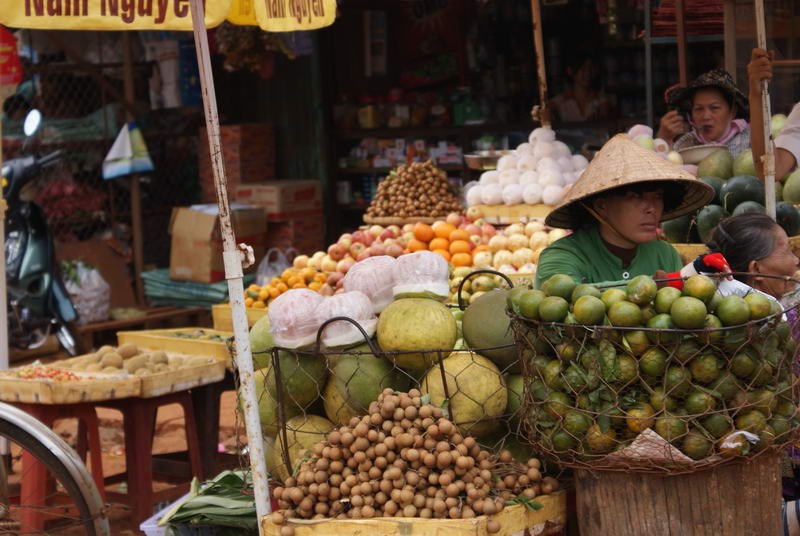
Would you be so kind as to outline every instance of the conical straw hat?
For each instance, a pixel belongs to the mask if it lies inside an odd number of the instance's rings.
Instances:
[[[581,203],[596,194],[627,185],[646,182],[662,182],[664,189],[679,188],[683,190],[682,201],[675,207],[667,207],[662,216],[662,221],[672,219],[694,211],[710,202],[715,194],[713,188],[677,166],[634,142],[625,134],[618,134],[607,142],[595,156],[578,181],[574,184],[560,204],[547,216],[545,223],[551,227],[571,229],[576,229],[591,218]]]

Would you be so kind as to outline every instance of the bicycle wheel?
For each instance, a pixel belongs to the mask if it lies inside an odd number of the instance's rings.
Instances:
[[[0,403],[0,436],[11,442],[11,452],[14,457],[28,456],[24,474],[9,475],[5,488],[9,490],[8,505],[9,509],[5,517],[0,518],[0,535],[10,535],[21,536],[30,534],[68,536],[76,535],[103,536],[110,534],[108,522],[105,516],[99,494],[82,462],[71,448],[50,429],[15,407]],[[39,476],[36,480],[44,486],[29,488],[23,497],[19,483],[24,478]],[[0,467],[0,478],[5,472]],[[32,458],[38,463],[31,464]]]

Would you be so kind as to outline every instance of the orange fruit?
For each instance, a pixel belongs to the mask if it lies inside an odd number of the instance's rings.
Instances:
[[[449,250],[451,254],[466,253],[468,254],[471,250],[471,246],[468,241],[460,240],[454,241],[450,244]]]
[[[269,293],[272,287],[266,286],[260,290],[258,297],[258,300],[265,301],[269,299],[270,295]]]
[[[261,287],[258,286],[260,285],[255,284],[251,284],[248,288],[248,290],[256,292],[259,292]]]
[[[278,288],[272,288],[269,293],[271,298],[274,299],[278,297],[283,291],[282,291]],[[282,283],[280,284],[286,287],[286,285]],[[288,286],[286,289],[288,290]]]
[[[307,288],[305,282],[300,281],[300,282],[295,283],[292,287],[292,289]]]
[[[489,246],[485,244],[482,244],[475,247],[472,253],[476,253],[482,251],[490,251],[490,250]]]
[[[460,241],[469,241],[470,237],[469,233],[463,229],[455,229],[450,233],[449,239],[451,242]]]
[[[436,226],[434,230],[436,237],[440,238],[449,239],[450,234],[457,228],[451,224],[444,222],[443,221],[440,225]]]
[[[413,229],[413,233],[416,239],[423,242],[428,242],[434,238],[434,231],[430,225],[423,223],[416,223]]]
[[[248,297],[244,301],[245,306],[248,307],[252,307],[254,302],[254,300],[253,299]]]
[[[288,285],[282,281],[273,287],[277,289],[279,294],[288,290]]]
[[[323,283],[322,283],[318,281],[314,281],[310,283],[309,282],[308,288],[311,290],[317,291],[321,288]]]
[[[458,267],[463,266],[472,266],[472,256],[468,253],[457,253],[452,256],[450,260],[453,265]]]
[[[277,277],[274,277],[270,280],[269,285],[272,285],[270,286],[275,287],[283,281],[281,279]]]
[[[295,275],[291,276],[287,279],[286,283],[290,288],[294,288],[297,284],[302,282],[301,278]]]
[[[281,279],[284,281],[288,281],[288,279],[292,277],[295,273],[295,271],[291,268],[286,268],[281,275]]]
[[[450,261],[451,257],[449,252],[447,250],[443,249],[437,249],[432,251],[442,256],[445,260]]]
[[[450,244],[448,240],[444,238],[437,237],[430,241],[428,248],[432,251],[439,249],[448,250]]]
[[[416,239],[412,239],[408,244],[408,249],[412,252],[427,250],[428,248],[426,243],[422,241]]]
[[[252,306],[253,308],[258,309],[264,309],[266,308],[266,304],[262,301],[255,301]]]
[[[300,272],[301,277],[307,281],[311,281],[315,275],[317,271],[312,268],[303,268]]]
[[[325,283],[327,279],[327,275],[324,273],[316,273],[313,278],[315,282]]]

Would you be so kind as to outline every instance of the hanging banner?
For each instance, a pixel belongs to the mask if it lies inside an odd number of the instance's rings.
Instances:
[[[256,26],[259,24],[255,14],[253,2],[259,0],[232,0],[230,10],[227,19],[230,22],[236,25],[249,26]]]
[[[336,16],[336,0],[239,0],[243,1],[249,1],[254,4],[256,16],[259,26],[264,30],[272,32],[286,32],[319,29],[333,24]]]
[[[102,31],[125,30],[157,30],[192,31],[189,0],[15,0],[3,2],[3,7],[0,11],[0,24],[15,28],[66,30],[95,30]],[[230,9],[230,0],[205,0],[205,27],[215,27],[225,20]]]
[[[16,38],[7,28],[0,26],[0,86],[4,86],[11,85],[15,86],[21,82],[23,77],[23,73],[20,60],[18,55]]]

